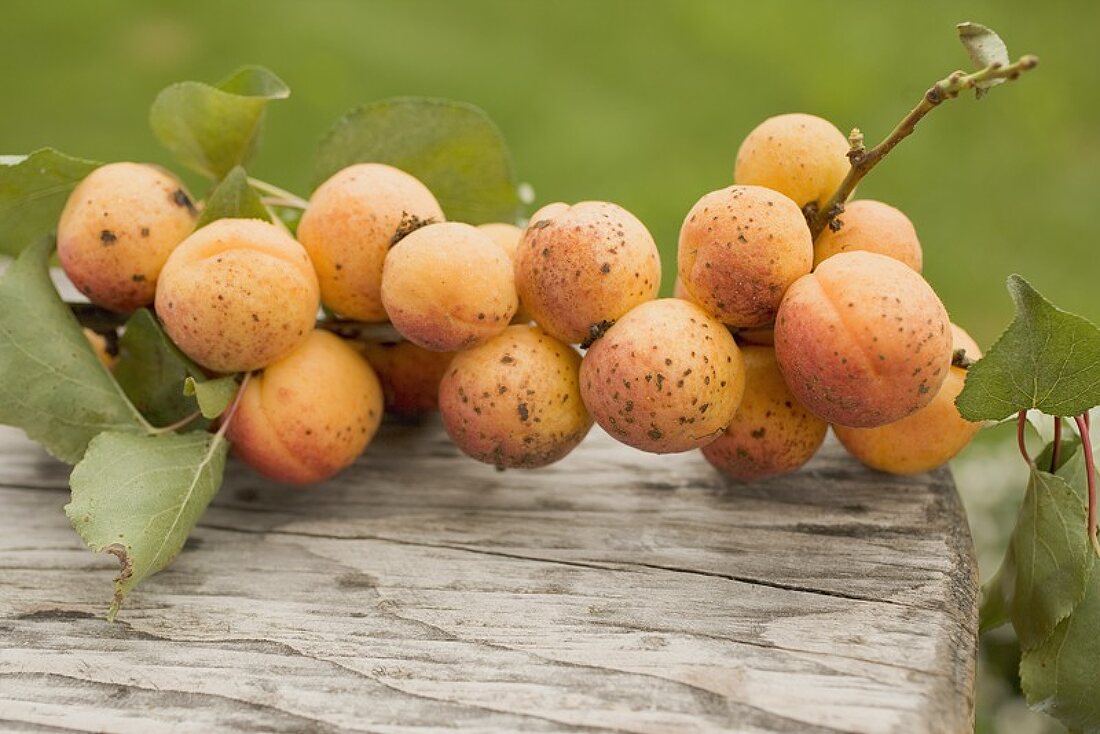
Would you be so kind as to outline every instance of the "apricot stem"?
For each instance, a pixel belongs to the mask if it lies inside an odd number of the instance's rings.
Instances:
[[[1027,422],[1027,410],[1022,410],[1018,413],[1017,426],[1017,439],[1019,451],[1027,463],[1032,464],[1031,459],[1026,446],[1025,435],[1025,429]]]
[[[1088,411],[1074,418],[1081,438],[1087,472],[1088,506],[1087,533],[1095,553],[1100,557],[1100,542],[1097,538],[1097,509],[1096,472],[1089,428]]]
[[[277,199],[280,201],[267,201],[265,197],[265,203],[292,208],[304,209],[308,208],[309,202],[293,193],[257,178],[249,177],[247,180],[250,185],[256,189],[269,196]]]
[[[930,112],[946,100],[955,98],[962,92],[986,82],[1000,79],[1013,80],[1038,65],[1038,58],[1033,55],[1026,55],[1009,65],[994,63],[970,74],[958,70],[937,82],[928,89],[918,104],[903,118],[886,138],[870,149],[864,147],[862,134],[855,129],[849,139],[851,145],[848,155],[851,165],[847,175],[836,191],[824,206],[808,211],[811,234],[815,238],[844,211],[844,203],[862,179],[900,142],[914,132],[916,125]]]

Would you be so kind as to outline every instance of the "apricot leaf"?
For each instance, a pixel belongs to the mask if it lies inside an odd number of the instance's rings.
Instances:
[[[1000,420],[1022,410],[1037,409],[1046,414],[1060,416],[1078,415],[1100,403],[1100,330],[1088,320],[1055,307],[1018,274],[1008,278],[1008,288],[1016,306],[1016,318],[983,358],[969,368],[964,388],[955,401],[960,414],[970,421]]]
[[[53,248],[52,239],[44,239],[24,250],[0,278],[0,392],[0,423],[21,428],[55,457],[70,464],[79,461],[92,438],[101,431],[141,432],[148,426],[120,387],[96,356],[75,317],[59,296],[50,278],[48,265]]]
[[[107,432],[93,438],[84,457],[71,474],[72,499],[64,510],[81,538],[93,551],[110,553],[118,557],[121,566],[108,616],[113,619],[127,593],[148,576],[166,567],[176,556],[219,488],[223,477],[228,445],[223,436],[204,432],[172,433],[157,436]]]
[[[232,169],[211,193],[196,223],[196,229],[222,218],[251,218],[271,221],[270,213],[263,203],[261,198],[249,183],[245,170],[238,166]]]
[[[1005,66],[1011,64],[1006,45],[1000,37],[991,29],[979,23],[965,22],[957,25],[959,37],[976,69],[983,69],[994,64]],[[986,80],[975,86],[976,94],[979,98],[985,94],[988,89],[1004,82],[1003,78]]]
[[[149,309],[139,309],[128,320],[119,342],[119,357],[113,373],[136,408],[154,425],[165,425],[173,423],[194,412],[197,408],[195,399],[184,395],[183,386],[189,375],[203,375],[202,370],[190,360],[171,342]]]
[[[150,124],[156,137],[183,165],[215,180],[222,178],[236,166],[246,164],[257,146],[267,105],[270,101],[287,98],[290,92],[284,82],[272,72],[260,66],[245,66],[214,86],[194,81],[185,81],[171,85],[160,92],[154,101],[150,111]]]
[[[210,380],[204,380],[194,377],[186,378],[183,388],[183,393],[188,396],[194,396],[204,417],[208,419],[218,418],[229,406],[238,391],[238,385],[235,374],[223,377]]]
[[[315,185],[353,163],[376,162],[392,165],[418,178],[433,192],[449,220],[478,224],[489,222],[513,222],[518,218],[521,208],[510,153],[500,131],[482,110],[472,105],[443,99],[405,97],[385,100],[357,108],[340,118],[322,141],[315,164]]]
[[[55,230],[60,214],[71,191],[79,182],[101,164],[97,162],[71,157],[50,148],[44,148],[25,156],[0,156],[0,253],[14,256],[31,243]]]

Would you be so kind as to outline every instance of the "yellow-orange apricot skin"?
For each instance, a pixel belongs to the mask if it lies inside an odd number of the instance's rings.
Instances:
[[[57,230],[58,258],[69,279],[92,302],[114,311],[125,312],[153,303],[158,276],[170,253],[194,228],[197,212],[190,196],[180,181],[170,173],[151,165],[122,162],[108,164],[96,169],[75,187],[62,211]]]
[[[656,297],[660,286],[661,269],[658,251],[652,236],[639,220],[623,208],[607,202],[582,202],[571,206],[559,203],[547,205],[535,213],[526,229],[515,258],[515,281],[522,305],[541,327],[557,338],[568,343],[584,342],[590,335],[592,327],[606,321],[614,321],[635,306]]]
[[[514,263],[516,252],[523,235],[523,230],[516,225],[505,223],[489,223],[479,225],[479,229],[490,235],[492,239],[506,251],[510,259]],[[520,304],[513,318],[511,323],[525,324],[535,320]]]
[[[847,155],[849,144],[844,134],[828,121],[813,115],[793,113],[768,118],[749,133],[738,150],[734,170],[734,182],[738,184],[763,186],[779,192],[792,199],[800,209],[811,203],[824,206],[847,175],[850,165]]]
[[[533,325],[512,325],[492,340],[455,356],[440,384],[439,405],[444,427],[459,449],[477,460],[503,468],[537,468],[560,460],[579,444],[591,429],[592,421],[581,399],[577,377],[581,359],[575,350]]]
[[[746,344],[766,346],[774,346],[774,329],[765,327],[755,328],[738,329],[735,333],[735,337],[739,344]]]
[[[959,367],[951,367],[948,376],[930,403],[918,411],[896,422],[874,428],[857,428],[834,426],[834,433],[849,452],[865,465],[884,472],[905,475],[929,471],[947,462],[965,448],[981,428],[981,423],[967,421],[959,414],[954,401],[965,385],[966,371]],[[954,349],[965,349],[967,356],[975,360],[982,356],[978,346],[968,334],[953,324]]]
[[[243,461],[268,478],[289,484],[309,484],[327,479],[355,461],[376,434],[383,411],[382,391],[375,373],[355,349],[333,334],[319,330],[311,333],[301,346],[251,378],[226,431],[235,452]]]
[[[707,461],[725,474],[741,481],[750,481],[781,475],[795,470],[811,459],[821,445],[827,432],[828,424],[804,408],[789,391],[778,368],[773,349],[767,346],[748,345],[741,347],[746,372],[744,396],[732,420],[718,439],[701,449]]]
[[[859,200],[847,203],[844,212],[839,218],[842,227],[836,231],[826,228],[818,237],[814,244],[814,267],[826,259],[841,252],[856,251],[875,252],[901,261],[917,272],[921,272],[923,259],[921,246],[914,227],[906,215],[894,207],[876,200]]]
[[[830,423],[858,427],[874,427],[897,421],[930,403],[946,377],[952,358],[952,336],[946,310],[930,286],[914,270],[894,259],[874,253],[856,251],[837,255],[825,260],[813,274],[802,277],[789,289],[781,305],[775,327],[775,347],[778,364],[793,395],[812,412]]]
[[[368,342],[361,345],[360,350],[377,375],[383,391],[385,410],[396,415],[410,417],[432,412],[438,410],[438,395],[440,382],[454,355],[450,352],[432,352],[405,340],[397,343]]]
[[[319,305],[318,283],[305,250],[280,227],[257,219],[220,219],[196,231],[175,249],[163,268],[156,291],[156,311],[169,337],[189,357],[211,371],[225,373],[259,369],[281,358],[302,344],[313,330]]]
[[[789,198],[772,190],[757,186],[732,186],[707,194],[695,204],[685,219],[680,232],[678,251],[678,272],[684,287],[693,300],[720,321],[734,327],[761,327],[773,322],[783,295],[790,285],[811,270],[813,258],[813,242],[803,214]]]
[[[643,303],[626,314],[588,349],[581,366],[581,393],[592,417],[613,437],[629,446],[653,453],[674,453],[699,448],[718,438],[733,417],[744,391],[745,371],[741,353],[728,329],[691,302],[672,298]]]
[[[347,318],[367,322],[381,322],[387,320],[380,293],[384,259],[399,232],[425,222],[443,222],[444,214],[434,196],[419,180],[399,169],[375,162],[351,165],[334,174],[314,192],[298,226],[297,236],[308,252],[319,279],[323,303],[330,309]]]
[[[486,233],[471,225],[459,223],[439,223],[420,228],[398,242],[386,256],[381,291],[382,301],[393,325],[402,335],[419,346],[435,351],[460,351],[484,342],[502,332],[512,320],[518,306],[512,263],[506,252]]]

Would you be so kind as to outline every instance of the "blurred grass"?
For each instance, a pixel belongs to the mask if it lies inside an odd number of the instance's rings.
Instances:
[[[954,23],[973,19],[998,29],[1015,55],[1037,53],[1041,69],[977,102],[964,97],[933,113],[860,188],[859,195],[893,202],[913,218],[925,249],[925,272],[956,319],[987,348],[1012,317],[1004,278],[1018,271],[1061,307],[1100,321],[1094,276],[1100,221],[1092,209],[1100,182],[1100,101],[1094,76],[1100,65],[1100,4],[1009,1],[890,3],[857,0],[836,6],[816,2],[750,3],[727,0],[561,0],[541,3],[494,0],[292,1],[97,2],[6,0],[0,9],[6,40],[0,47],[4,106],[0,119],[0,153],[21,153],[49,144],[72,154],[107,160],[132,159],[174,164],[157,146],[146,124],[147,107],[161,87],[183,78],[215,82],[243,63],[262,63],[280,74],[294,91],[290,100],[273,104],[255,174],[305,195],[316,143],[338,115],[363,102],[395,95],[432,95],[467,100],[488,110],[512,145],[519,178],[534,185],[538,201],[597,199],[613,200],[637,213],[655,234],[666,262],[666,291],[671,289],[677,231],[684,214],[701,194],[729,184],[735,151],[742,137],[765,116],[804,110],[830,118],[844,131],[858,125],[872,142],[882,138],[933,81],[969,63],[955,37]],[[994,571],[1027,475],[993,433],[964,456],[957,468],[983,561],[983,577]]]

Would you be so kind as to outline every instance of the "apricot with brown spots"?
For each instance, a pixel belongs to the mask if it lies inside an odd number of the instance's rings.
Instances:
[[[788,198],[772,190],[757,186],[732,186],[705,195],[691,209],[681,227],[678,251],[678,271],[684,287],[694,301],[722,322],[735,327],[761,327],[773,322],[783,295],[793,282],[811,270],[813,259],[813,243],[806,221],[798,207]]]
[[[952,337],[947,313],[939,298],[919,274],[897,260],[880,254],[858,251],[828,257],[812,274],[800,278],[786,293],[775,326],[775,348],[779,367],[795,397],[816,415],[833,424],[870,428],[894,422],[926,406],[934,397],[948,374],[952,356]]]
[[[745,382],[745,371],[741,353],[727,328],[691,302],[672,298],[646,302],[628,312],[588,349],[581,366],[581,393],[592,416],[611,436],[628,445],[654,453],[673,453],[699,448],[718,438],[732,418],[741,400]]]
[[[94,303],[114,311],[125,312],[153,303],[159,275],[170,254],[193,230],[198,212],[183,184],[169,172],[151,165],[122,162],[98,167],[73,189],[61,214],[57,232],[57,253],[62,267],[73,284]]]
[[[418,179],[394,167],[377,163],[361,163],[342,169],[327,180],[314,192],[298,226],[297,236],[308,252],[318,276],[323,303],[334,312],[351,319],[367,322],[381,322],[387,320],[380,293],[385,256],[395,240],[422,223],[444,221],[444,214],[434,196]]]
[[[397,243],[386,256],[381,292],[383,304],[395,328],[410,341],[431,351],[458,351],[480,344],[501,333],[511,321],[518,306],[512,263],[506,252],[486,233],[471,225],[459,223],[439,223],[420,228]]]
[[[919,273],[922,269],[922,249],[914,227],[906,215],[899,210],[885,203],[873,200],[857,200],[847,204],[844,212],[838,219],[843,223],[837,232],[827,227],[818,237],[814,245],[814,267],[829,257],[841,252],[856,251],[875,252],[901,261]]]
[[[383,406],[381,387],[372,369],[355,349],[333,334],[319,330],[311,333],[301,346],[252,377],[229,424],[227,434],[237,455],[264,476],[285,483],[304,484],[322,481],[353,463],[371,441],[381,421]]]
[[[156,311],[169,337],[181,350],[199,364],[215,372],[226,373],[259,369],[287,355],[306,340],[314,327],[319,304],[318,282],[305,250],[284,230],[274,224],[254,219],[220,219],[198,230],[177,247],[163,267],[156,291]]]
[[[411,417],[438,410],[438,395],[440,382],[454,356],[453,352],[432,352],[407,341],[394,343],[367,342],[360,345],[360,351],[375,371],[381,384],[386,411],[401,416]]]
[[[629,212],[617,205],[605,202],[582,202],[572,206],[556,203],[545,206],[532,217],[517,251],[515,262],[515,281],[522,305],[540,326],[557,338],[568,343],[579,343],[588,339],[594,326],[617,319],[635,306],[656,297],[660,287],[661,267],[657,247],[646,227]]]
[[[793,112],[769,118],[752,130],[742,143],[737,154],[734,170],[734,182],[738,184],[763,186],[779,192],[793,200],[800,210],[811,202],[823,207],[838,188],[849,171],[850,165],[847,155],[849,146],[846,136],[830,122],[814,115]]]
[[[516,253],[523,236],[523,230],[516,225],[504,223],[488,223],[479,225],[479,229],[490,235],[493,240],[504,249],[514,264]],[[520,303],[511,323],[520,324],[525,324],[535,320]]]
[[[741,348],[746,372],[744,396],[732,420],[718,439],[701,449],[706,460],[725,474],[742,481],[750,481],[780,475],[796,470],[812,458],[822,443],[828,430],[828,424],[807,410],[791,393],[778,369],[774,349],[766,346],[746,345]]]
[[[556,339],[537,326],[513,325],[492,340],[455,356],[440,384],[439,404],[444,426],[454,443],[466,454],[480,461],[504,468],[537,468],[560,460],[581,442],[591,428],[592,421],[581,399],[578,381],[581,359],[574,348]]]
[[[858,428],[834,426],[834,433],[849,452],[867,466],[885,472],[904,475],[929,471],[946,463],[966,447],[981,428],[982,424],[965,420],[959,413],[954,401],[965,384],[966,372],[963,368],[952,366],[945,381],[929,404],[901,420],[876,428]],[[965,331],[953,324],[954,349],[964,349],[968,357],[973,360],[980,358],[981,352],[977,345]]]

